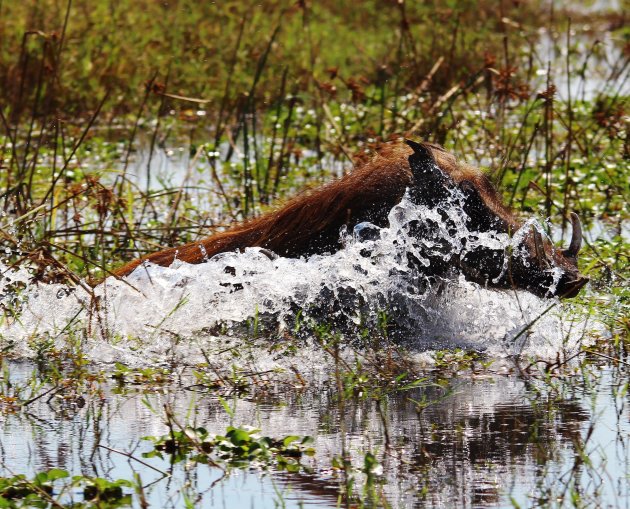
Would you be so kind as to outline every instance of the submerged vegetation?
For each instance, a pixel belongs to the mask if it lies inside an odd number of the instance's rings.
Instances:
[[[570,507],[623,506],[628,500],[629,259],[628,105],[630,62],[627,20],[622,8],[606,10],[549,2],[262,1],[252,7],[241,2],[47,0],[42,2],[0,2],[0,423],[0,507],[187,507],[219,505],[222,495],[230,506],[439,507],[453,502],[462,507]],[[320,184],[351,170],[383,141],[403,136],[440,143],[469,163],[485,168],[515,212],[540,218],[557,245],[570,239],[570,212],[580,213],[586,231],[579,269],[590,278],[589,288],[561,311],[575,316],[552,355],[513,352],[501,359],[469,347],[465,336],[421,354],[391,334],[394,309],[358,309],[350,331],[325,312],[314,318],[299,310],[279,331],[273,317],[253,309],[249,319],[235,325],[219,317],[211,329],[202,324],[197,343],[185,331],[169,329],[169,317],[187,306],[185,294],[141,336],[125,337],[101,312],[102,298],[79,302],[92,318],[74,317],[54,329],[17,336],[11,327],[30,319],[33,292],[52,291],[60,306],[106,276],[115,267],[142,254],[196,239],[269,210],[300,190]],[[550,300],[519,330],[504,337],[519,345],[537,320],[561,306]],[[124,344],[142,363],[101,362]],[[194,357],[177,349],[187,342],[202,353]],[[465,304],[483,317],[482,300]],[[158,362],[152,343],[166,345]],[[517,294],[513,305],[527,308]]]

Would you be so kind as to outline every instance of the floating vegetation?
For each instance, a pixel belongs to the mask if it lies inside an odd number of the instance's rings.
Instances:
[[[174,463],[185,460],[208,464],[219,467],[224,464],[229,467],[246,468],[272,466],[277,469],[298,472],[302,469],[299,460],[303,454],[312,456],[316,451],[307,445],[313,442],[313,437],[300,437],[292,435],[279,439],[259,435],[260,429],[236,428],[229,426],[224,435],[210,436],[206,428],[185,428],[181,431],[171,430],[168,434],[158,437],[144,437],[154,443],[154,450],[143,454],[144,458],[162,457],[162,453],[170,454],[170,460]]]
[[[0,507],[6,508],[29,507],[60,507],[105,508],[109,509],[131,506],[132,499],[128,489],[134,486],[131,481],[123,480],[111,481],[101,478],[88,478],[81,476],[70,476],[67,471],[59,469],[52,469],[45,472],[40,472],[30,479],[23,475],[18,475],[8,478],[0,477]]]

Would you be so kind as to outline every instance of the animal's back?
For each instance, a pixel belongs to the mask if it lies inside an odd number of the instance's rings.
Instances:
[[[370,160],[342,178],[317,189],[303,193],[294,198],[278,209],[201,240],[180,246],[166,249],[133,261],[112,272],[119,277],[127,275],[145,261],[168,267],[175,259],[191,263],[200,263],[219,253],[240,250],[249,247],[264,247],[283,257],[296,257],[333,252],[340,248],[340,230],[345,224],[349,229],[361,222],[368,221],[380,226],[386,226],[388,213],[402,198],[406,189],[413,185],[413,176],[407,159],[413,151],[404,143],[385,144]]]

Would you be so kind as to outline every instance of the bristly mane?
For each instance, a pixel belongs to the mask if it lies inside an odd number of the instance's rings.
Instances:
[[[168,266],[176,259],[191,263],[199,263],[219,253],[240,250],[249,247],[260,247],[268,249],[283,257],[296,257],[333,252],[340,248],[339,231],[344,224],[351,229],[360,222],[369,221],[379,226],[386,226],[388,213],[402,198],[406,189],[415,186],[422,186],[423,182],[415,182],[408,160],[413,151],[408,145],[402,142],[389,142],[379,147],[373,157],[342,178],[320,188],[300,194],[276,210],[232,227],[228,230],[195,242],[153,253],[115,270],[113,274],[119,277],[127,275],[145,260],[159,265]],[[508,225],[519,226],[510,211],[505,207],[486,176],[474,167],[462,163],[438,145],[425,143],[421,145],[430,151],[439,167],[457,183],[467,180],[472,183],[487,206]]]

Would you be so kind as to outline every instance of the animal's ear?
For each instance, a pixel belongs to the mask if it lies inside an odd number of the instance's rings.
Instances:
[[[419,143],[409,140],[404,141],[415,151],[408,158],[409,164],[414,177],[415,185],[412,191],[412,198],[414,202],[433,206],[448,197],[449,189],[453,184],[452,180],[438,165],[429,148]]]
[[[416,179],[419,183],[425,180],[437,180],[443,183],[449,178],[439,167],[429,148],[424,145],[407,139],[405,141],[407,145],[413,149],[414,153],[409,156],[410,167]]]

